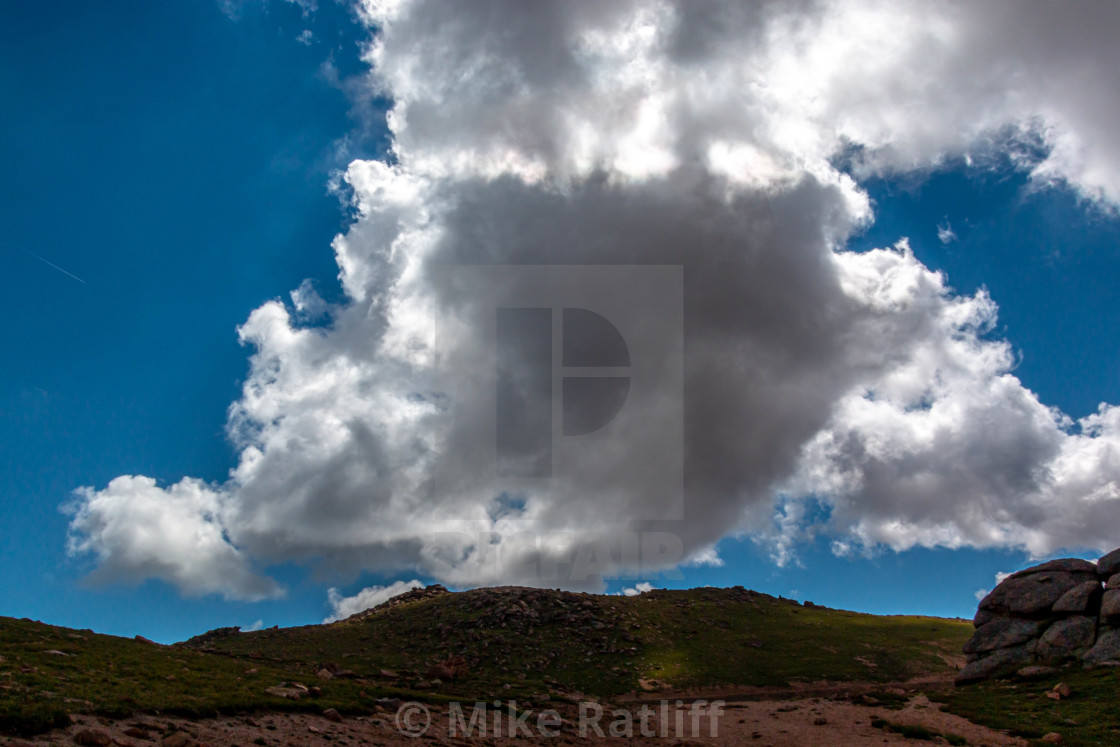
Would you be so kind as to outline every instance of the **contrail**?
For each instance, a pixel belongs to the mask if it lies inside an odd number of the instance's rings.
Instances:
[[[87,284],[87,282],[70,272],[64,269],[31,251],[23,247],[19,247],[25,252],[51,267],[74,279],[83,284]]]

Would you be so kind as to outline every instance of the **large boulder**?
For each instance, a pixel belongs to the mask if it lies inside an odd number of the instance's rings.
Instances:
[[[1107,628],[1101,627],[1095,644],[1082,658],[1087,665],[1100,664],[1108,662],[1120,662],[1120,628]]]
[[[981,626],[963,648],[964,653],[973,654],[1005,648],[1025,643],[1037,637],[1045,627],[1046,623],[1041,621],[1003,617],[999,617]]]
[[[1097,561],[1097,574],[1102,579],[1106,579],[1115,574],[1120,573],[1120,548],[1108,553]]]
[[[1087,581],[1096,580],[1096,575],[1078,571],[1051,571],[1033,572],[1032,568],[1004,580],[980,602],[979,609],[999,613],[1025,617],[1044,617],[1049,615],[1052,607],[1063,595]]]
[[[973,619],[973,624],[976,629],[999,617],[996,613],[986,610],[980,610],[978,609]]]
[[[985,657],[976,660],[966,665],[957,676],[955,680],[956,684],[965,684],[980,681],[985,679],[1013,674],[1020,669],[1036,662],[1032,646],[1022,645],[997,650]]]
[[[1053,664],[1059,663],[1085,653],[1092,647],[1096,640],[1097,620],[1095,616],[1076,616],[1054,622],[1039,639],[1036,652],[1041,661]]]
[[[1102,590],[1100,582],[1095,579],[1080,583],[1062,595],[1053,605],[1051,610],[1056,613],[1096,615],[1099,610]]]
[[[1023,676],[1081,661],[1086,666],[1120,666],[1120,548],[1101,558],[1096,564],[1075,558],[1053,560],[1009,575],[979,603],[973,623],[976,630],[963,649],[967,663],[956,679],[959,684],[1016,674]]]
[[[1083,573],[1095,576],[1099,571],[1097,564],[1081,559],[1067,558],[1049,561],[1014,573],[1008,578],[1015,578],[1045,572],[1060,572]]]
[[[1100,613],[1103,620],[1113,620],[1120,619],[1120,589],[1108,589],[1103,594]]]

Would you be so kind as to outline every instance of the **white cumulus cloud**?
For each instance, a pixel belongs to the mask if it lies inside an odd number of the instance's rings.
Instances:
[[[133,476],[79,492],[71,527],[71,551],[92,555],[101,578],[161,578],[188,592],[263,599],[278,589],[254,568],[296,560],[341,570],[421,574],[457,585],[517,582],[602,588],[601,575],[636,565],[625,539],[632,533],[672,534],[679,560],[715,563],[714,544],[731,533],[770,543],[776,561],[790,562],[800,541],[824,530],[840,553],[884,547],[1016,547],[1039,555],[1071,546],[1110,549],[1120,531],[1120,411],[1107,405],[1076,423],[1043,403],[1015,377],[1011,344],[992,337],[998,306],[984,291],[964,296],[915,258],[905,241],[860,254],[845,250],[846,240],[875,217],[858,177],[923,172],[956,158],[1008,156],[1040,185],[1065,184],[1108,209],[1120,199],[1120,98],[1113,83],[1120,50],[1112,38],[1120,5],[845,2],[639,2],[445,3],[365,1],[360,8],[371,28],[371,88],[391,100],[392,160],[352,162],[345,175],[358,217],[332,244],[346,302],[328,307],[309,285],[251,312],[239,335],[253,351],[242,396],[230,407],[229,430],[240,459],[224,484],[209,486],[189,478],[168,487]],[[633,448],[641,432],[620,434],[567,482],[527,485],[515,502],[494,493],[490,476],[460,467],[487,439],[493,415],[463,403],[434,375],[441,356],[456,360],[466,381],[493,368],[468,324],[486,301],[434,278],[447,265],[663,265],[684,267],[684,512],[678,520],[604,519],[639,514],[654,484],[613,479],[672,456]],[[433,318],[439,309],[454,330],[435,347]],[[468,413],[449,430],[438,425],[450,406]],[[646,304],[635,287],[613,290],[628,305]]]
[[[425,586],[417,580],[410,581],[398,581],[386,586],[372,586],[363,589],[353,596],[345,596],[336,588],[328,589],[328,598],[333,613],[322,622],[327,623],[338,621],[379,605],[392,598],[416,588],[421,588]]]
[[[648,582],[639,582],[633,587],[627,587],[622,589],[619,595],[626,596],[637,596],[650,591],[653,589],[652,583]]]

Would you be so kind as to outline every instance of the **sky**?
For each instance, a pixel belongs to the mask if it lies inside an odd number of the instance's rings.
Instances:
[[[652,587],[738,586],[859,611],[969,616],[997,575],[1058,555],[1094,558],[1120,544],[1120,358],[1114,288],[1120,278],[1120,146],[1113,4],[1019,3],[1013,12],[962,2],[921,9],[886,3],[468,3],[227,0],[223,2],[6,4],[0,11],[0,190],[0,259],[10,311],[0,322],[7,353],[0,371],[0,614],[169,642],[218,626],[302,625],[347,615],[419,583],[458,588],[513,583],[622,594]],[[546,315],[500,316],[495,309],[546,309]],[[562,422],[607,422],[579,435]]]

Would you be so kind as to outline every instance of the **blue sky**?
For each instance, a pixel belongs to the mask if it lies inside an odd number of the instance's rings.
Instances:
[[[221,4],[214,3],[8,4],[0,8],[0,79],[7,115],[0,120],[0,172],[5,208],[0,213],[0,260],[10,309],[0,323],[7,353],[0,375],[1,614],[170,642],[221,625],[293,625],[319,621],[330,612],[326,589],[337,586],[347,593],[396,580],[442,581],[422,568],[383,572],[362,566],[341,571],[291,558],[261,564],[288,590],[283,598],[256,602],[186,593],[156,576],[137,583],[92,583],[93,559],[66,553],[69,516],[60,509],[81,485],[101,489],[119,475],[147,475],[168,486],[186,475],[221,484],[239,459],[225,432],[227,412],[249,374],[251,347],[239,345],[236,328],[269,299],[284,299],[308,277],[327,302],[344,303],[330,241],[355,221],[354,210],[329,187],[352,159],[385,159],[390,136],[383,123],[388,100],[362,91],[359,45],[368,35],[348,6],[324,0],[312,13],[290,2]],[[1114,293],[1120,278],[1120,220],[1107,204],[1088,200],[1071,185],[1041,186],[1022,165],[970,165],[952,157],[931,168],[861,177],[876,219],[848,245],[859,250],[892,245],[905,235],[921,264],[945,272],[954,291],[967,295],[985,287],[999,307],[999,323],[986,337],[1009,340],[1018,359],[1014,374],[1043,401],[1076,419],[1093,414],[1100,402],[1120,402],[1120,324]],[[768,545],[746,532],[716,544],[722,565],[687,566],[671,586],[736,585],[862,611],[970,616],[980,588],[990,588],[995,574],[1027,564],[1023,548],[889,550],[838,558],[827,535],[801,542],[795,561],[779,567]],[[951,227],[953,236],[942,242],[938,227]],[[615,580],[609,591],[633,584]]]
[[[140,626],[160,637],[177,637],[229,616],[248,626],[261,616],[251,608],[230,611],[210,600],[182,601],[155,582],[139,589],[90,590],[81,581],[83,568],[64,555],[67,519],[58,509],[73,488],[140,471],[168,481],[190,473],[221,480],[234,461],[223,433],[226,411],[246,373],[246,356],[234,332],[253,307],[314,277],[326,295],[338,292],[329,239],[345,225],[346,212],[327,188],[331,173],[347,163],[339,147],[345,138],[351,155],[377,155],[379,133],[364,134],[350,115],[352,103],[320,70],[330,59],[343,77],[360,72],[356,45],[361,37],[346,10],[327,5],[310,20],[288,3],[248,7],[233,21],[214,3],[119,3],[112,13],[86,3],[66,3],[66,9],[15,3],[0,9],[5,107],[2,158],[4,194],[2,262],[14,313],[3,317],[3,337],[9,348],[0,389],[3,516],[4,614],[123,633]],[[82,278],[80,283],[35,259],[31,251]],[[308,47],[295,39],[307,27],[318,35]],[[152,605],[141,624],[132,607]]]

